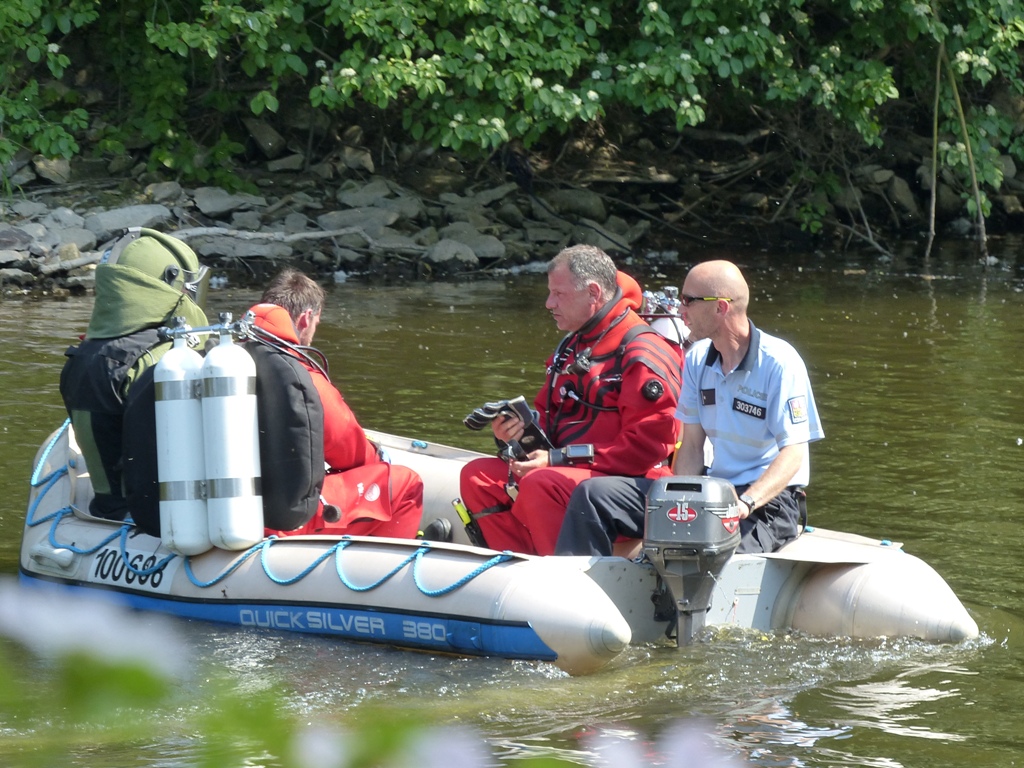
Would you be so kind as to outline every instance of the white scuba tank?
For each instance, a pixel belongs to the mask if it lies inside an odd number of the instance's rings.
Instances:
[[[262,540],[264,527],[257,416],[255,363],[248,351],[233,342],[230,332],[221,333],[219,344],[210,349],[203,364],[203,393],[202,402],[207,488],[207,503],[210,538],[214,546],[231,550],[246,549]]]
[[[656,317],[649,322],[650,326],[662,336],[682,346],[689,338],[690,331],[683,321],[682,317],[678,315],[664,315]]]
[[[154,369],[157,460],[161,539],[168,548],[181,555],[195,555],[208,551],[212,546],[210,537],[205,494],[206,472],[200,382],[203,364],[203,358],[188,346],[186,336],[178,336]]]

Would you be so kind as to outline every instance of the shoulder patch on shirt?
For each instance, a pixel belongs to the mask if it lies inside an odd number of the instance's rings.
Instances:
[[[787,402],[787,406],[790,412],[791,422],[798,423],[805,422],[808,418],[806,396],[791,397]]]
[[[657,401],[664,393],[664,387],[661,382],[655,379],[651,379],[644,384],[641,391],[644,398],[652,402]]]

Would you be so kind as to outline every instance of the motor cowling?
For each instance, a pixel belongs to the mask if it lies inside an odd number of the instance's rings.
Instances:
[[[199,353],[189,347],[187,337],[179,334],[171,348],[161,358],[154,370],[157,465],[161,539],[168,548],[181,555],[196,555],[208,551],[212,546],[209,531],[206,496],[206,473],[201,385],[203,360]]]
[[[210,539],[215,546],[231,550],[245,549],[263,540],[264,528],[258,431],[255,364],[250,354],[241,346],[233,342],[230,332],[226,330],[220,334],[219,343],[207,352],[202,371],[203,384],[202,403],[207,489],[207,506]]]
[[[653,564],[675,604],[677,621],[676,636],[678,646],[690,644],[695,633],[703,628],[717,577],[740,543],[739,518],[739,502],[732,484],[720,479],[701,476],[674,476],[657,479],[647,494],[643,551],[648,560]]]

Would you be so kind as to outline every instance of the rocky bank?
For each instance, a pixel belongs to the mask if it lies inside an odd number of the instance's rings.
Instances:
[[[897,237],[925,230],[930,195],[924,143],[908,144],[890,155],[888,164],[866,162],[850,171],[850,183],[828,198],[795,200],[785,181],[789,162],[762,138],[691,130],[685,151],[640,137],[623,149],[569,143],[556,162],[508,149],[474,165],[453,155],[400,146],[384,166],[362,142],[358,130],[348,133],[332,157],[312,163],[264,122],[249,123],[250,141],[259,156],[239,173],[243,193],[216,186],[188,186],[153,175],[136,159],[55,161],[25,156],[0,169],[0,178],[13,193],[0,200],[0,283],[5,293],[59,293],[88,291],[95,265],[120,230],[134,226],[157,228],[187,241],[214,271],[256,283],[288,261],[329,279],[450,279],[494,273],[547,260],[568,243],[598,244],[620,261],[670,262],[706,247],[828,248],[861,243],[884,249],[883,232]],[[995,199],[995,225],[1018,229],[1024,221],[1024,183],[1018,182],[1013,160],[1005,157],[1004,194]],[[945,233],[968,237],[973,233],[960,195],[939,178],[936,218]],[[798,210],[813,202],[828,225],[813,238],[800,224]],[[853,239],[860,222],[877,222]]]

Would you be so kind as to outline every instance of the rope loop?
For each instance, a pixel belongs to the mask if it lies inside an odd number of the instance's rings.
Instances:
[[[257,552],[261,549],[265,542],[261,542],[254,545],[247,550],[229,566],[219,574],[209,581],[205,582],[200,581],[195,575],[191,567],[192,556],[186,557],[184,561],[186,574],[193,585],[200,588],[206,588],[217,584],[233,572]]]
[[[48,540],[51,546],[57,549],[65,549],[77,554],[91,554],[99,550],[120,536],[132,526],[125,524],[120,527],[93,547],[89,548],[82,548],[72,544],[61,543],[56,540],[56,531],[62,519],[67,516],[74,514],[69,507],[59,511],[53,515],[54,521],[48,534]]]
[[[66,418],[63,424],[55,433],[40,456],[40,460],[34,468],[30,481],[33,488],[45,482],[55,474],[66,472],[67,468],[66,466],[59,468],[45,478],[39,479],[38,475],[58,441],[70,425],[70,418]]]
[[[416,558],[420,553],[429,549],[429,544],[422,545],[406,558],[396,567],[375,582],[365,586],[354,585],[343,572],[341,561],[341,552],[354,542],[344,536],[345,540],[336,545],[336,569],[340,580],[347,588],[355,592],[366,592],[376,588],[385,583]]]
[[[451,593],[468,583],[489,569],[514,558],[512,554],[506,551],[496,555],[480,565],[469,573],[450,585],[439,589],[431,589],[424,587],[420,580],[419,568],[425,550],[421,548],[415,554],[416,561],[413,568],[414,581],[420,592],[429,597],[436,597]]]
[[[127,542],[130,526],[126,524],[120,530],[120,552],[122,560],[126,568],[137,576],[142,577],[150,575],[161,570],[172,560],[178,555],[171,553],[158,562],[148,568],[142,569],[136,567],[132,565],[128,558],[127,551]]]
[[[335,549],[341,546],[341,542],[332,546],[321,554],[309,565],[302,571],[296,575],[290,578],[281,578],[273,574],[267,559],[267,554],[273,542],[279,540],[273,537],[265,540],[261,546],[261,563],[265,573],[270,580],[279,585],[289,585],[297,582],[304,578],[318,566],[334,553]]]

